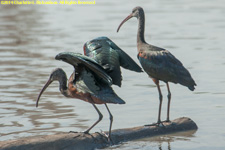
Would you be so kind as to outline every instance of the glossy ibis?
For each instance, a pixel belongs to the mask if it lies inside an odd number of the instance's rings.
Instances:
[[[83,133],[88,133],[92,128],[102,120],[103,116],[96,106],[95,104],[104,104],[110,116],[110,123],[108,139],[110,140],[112,123],[113,121],[113,117],[106,103],[122,104],[126,103],[119,97],[116,94],[111,87],[112,83],[111,78],[107,75],[103,69],[98,63],[86,56],[76,53],[68,52],[64,52],[58,54],[55,59],[64,61],[74,66],[74,71],[70,77],[68,81],[68,88],[67,85],[67,77],[65,72],[60,68],[55,69],[51,74],[49,79],[41,91],[37,99],[36,106],[38,108],[38,103],[40,98],[42,94],[49,85],[54,81],[59,81],[59,89],[62,94],[66,97],[74,98],[82,100],[91,103],[99,115],[99,119],[90,127]]]
[[[195,82],[188,71],[179,60],[168,51],[168,50],[148,44],[145,40],[144,36],[145,26],[145,17],[144,10],[140,7],[135,7],[132,11],[132,13],[123,20],[119,26],[117,30],[117,32],[118,32],[121,26],[128,20],[133,17],[137,17],[138,21],[137,44],[138,54],[137,56],[144,70],[152,79],[156,85],[159,93],[159,101],[160,99],[157,125],[161,124],[161,115],[162,95],[161,90],[159,84],[159,80],[163,81],[166,83],[168,91],[168,98],[167,117],[166,121],[168,122],[170,121],[169,117],[171,94],[168,82],[178,83],[189,88],[192,92],[195,88],[196,84]]]
[[[84,44],[84,54],[87,56],[92,58],[96,61],[104,68],[108,75],[112,78],[113,84],[118,85],[120,88],[121,86],[122,77],[120,67],[121,65],[123,68],[138,72],[143,72],[140,66],[127,54],[121,49],[111,40],[107,37],[99,37],[89,41]]]

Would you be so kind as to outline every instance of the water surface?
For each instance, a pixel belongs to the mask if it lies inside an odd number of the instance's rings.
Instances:
[[[47,80],[51,71],[57,67],[63,68],[69,76],[72,72],[73,67],[63,62],[54,60],[55,55],[64,51],[70,51],[83,53],[82,48],[85,42],[99,36],[107,36],[124,50],[137,62],[136,38],[137,26],[137,19],[132,19],[122,26],[120,32],[116,33],[117,26],[131,11],[136,6],[142,6],[146,14],[146,28],[145,36],[147,42],[167,49],[180,60],[191,73],[197,84],[196,90],[192,92],[180,85],[170,84],[172,94],[171,119],[184,116],[192,118],[197,124],[199,128],[195,134],[191,132],[162,136],[129,142],[108,149],[161,149],[176,150],[184,149],[215,150],[224,149],[225,145],[225,115],[225,87],[225,54],[224,50],[225,32],[225,3],[221,0],[193,0],[189,1],[181,0],[168,1],[164,0],[121,1],[117,0],[113,1],[96,0],[96,5],[87,6],[83,5],[54,5],[28,5],[0,6],[0,123],[0,141],[30,136],[53,134],[60,132],[77,131],[85,130],[99,117],[91,105],[79,100],[66,98],[59,93],[57,82],[53,83],[42,96],[37,109],[35,105],[35,101],[42,87]],[[123,88],[113,87],[117,94],[126,101],[126,105],[109,105],[111,111],[114,116],[113,129],[132,127],[151,123],[157,121],[158,103],[158,95],[157,88],[145,73],[137,73],[129,71],[123,69]],[[108,130],[109,121],[107,112],[103,105],[98,107],[104,115],[103,119],[92,131]],[[165,84],[161,83],[164,99],[162,115],[162,119],[166,119],[166,100],[167,90]]]

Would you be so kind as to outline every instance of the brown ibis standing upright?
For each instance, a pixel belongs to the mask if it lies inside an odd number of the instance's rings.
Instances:
[[[166,121],[168,122],[170,121],[169,117],[171,94],[168,82],[178,83],[189,88],[192,92],[195,88],[196,84],[195,82],[188,71],[179,60],[168,51],[168,50],[148,44],[145,40],[144,36],[145,26],[145,16],[143,8],[139,7],[135,7],[132,11],[132,13],[123,20],[119,26],[117,30],[117,32],[118,32],[121,26],[128,20],[133,17],[137,17],[138,21],[137,44],[138,54],[137,56],[144,70],[152,79],[156,85],[159,93],[159,102],[160,100],[159,107],[157,126],[161,123],[161,109],[163,96],[162,95],[159,83],[159,80],[163,81],[166,83],[168,91],[168,98],[167,117]]]
[[[104,104],[110,116],[110,123],[108,139],[111,140],[111,130],[113,118],[106,103],[125,104],[125,102],[119,97],[116,94],[111,87],[112,83],[112,79],[106,74],[104,70],[97,62],[86,56],[76,53],[68,52],[64,52],[58,54],[55,59],[64,61],[74,66],[74,71],[70,77],[68,82],[68,88],[67,85],[67,77],[65,72],[60,68],[55,69],[51,74],[49,79],[41,91],[39,95],[36,104],[36,108],[40,98],[42,94],[49,85],[54,81],[59,81],[59,89],[62,94],[67,97],[80,99],[87,102],[91,103],[99,115],[99,119],[90,127],[83,133],[89,133],[90,130],[102,120],[103,116],[95,105],[96,104]]]
[[[122,77],[120,67],[121,66],[126,69],[137,72],[143,72],[140,66],[127,54],[120,48],[111,40],[107,37],[102,36],[104,37],[98,37],[85,43],[84,46],[84,55],[90,57],[96,61],[104,68],[108,75],[112,78],[113,84],[118,85],[120,88],[121,86]]]

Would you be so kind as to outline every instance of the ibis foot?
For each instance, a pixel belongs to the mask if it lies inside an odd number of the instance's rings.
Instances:
[[[69,131],[69,133],[80,133],[77,131]]]
[[[144,125],[145,126],[151,126],[164,127],[163,122],[161,122],[161,121],[156,123]]]
[[[113,145],[113,142],[110,135],[107,134],[101,130],[101,132],[96,132],[98,133],[104,137],[106,137],[108,142],[111,144],[109,145]]]
[[[83,135],[81,136],[88,135],[93,136],[87,131],[80,131],[82,132],[74,131],[69,131],[69,133],[79,133]],[[79,134],[79,136],[80,136],[80,135]],[[77,135],[77,137],[78,137],[78,136]]]
[[[172,122],[168,119],[164,121],[161,122],[171,123]]]

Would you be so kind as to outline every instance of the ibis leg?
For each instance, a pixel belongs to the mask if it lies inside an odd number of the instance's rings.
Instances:
[[[170,122],[169,116],[170,112],[170,106],[171,98],[171,94],[170,90],[169,85],[170,84],[166,83],[168,91],[168,96],[167,94],[168,100],[167,113],[167,117],[166,122]]]
[[[157,123],[155,123],[148,125],[144,125],[147,126],[159,126],[160,124],[163,125],[161,121],[161,110],[163,97],[161,91],[159,84],[159,80],[152,78],[152,79],[156,85],[159,93],[159,105],[158,118]]]
[[[163,97],[161,91],[159,84],[159,80],[158,82],[154,82],[156,83],[159,94],[159,106],[158,119],[157,124],[160,124],[161,122],[161,110]]]
[[[102,120],[103,116],[99,110],[95,105],[96,104],[92,104],[95,109],[99,115],[99,119],[90,127],[85,131],[83,132],[85,133],[89,133],[90,130],[95,126]]]
[[[169,140],[168,143],[168,150],[171,150],[171,146]]]
[[[107,105],[105,104],[106,107],[110,117],[110,122],[109,133],[108,138],[110,142],[111,140],[111,131],[113,119],[113,117]]]

